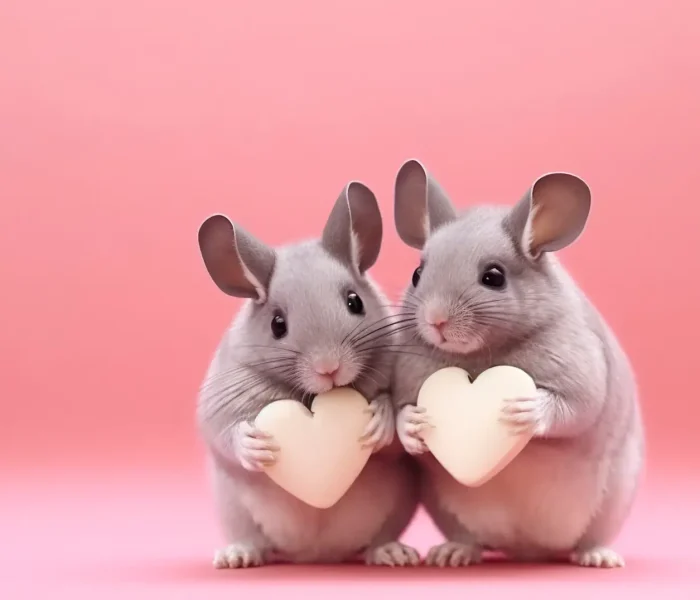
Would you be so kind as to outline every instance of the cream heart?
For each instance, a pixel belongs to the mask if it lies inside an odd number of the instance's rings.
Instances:
[[[496,366],[481,373],[472,384],[466,371],[455,367],[441,369],[430,376],[424,383],[419,392],[417,405],[424,407],[432,426],[423,430],[422,437],[433,455],[457,481],[467,486],[476,487],[485,483],[509,464],[531,439],[532,433],[514,435],[506,424],[500,421],[504,400],[509,398],[532,397],[536,392],[536,386],[532,378],[522,370],[509,366]]]
[[[340,500],[360,474],[371,454],[371,448],[363,449],[359,440],[371,418],[366,399],[352,388],[337,388],[316,396],[309,411],[302,403],[294,400],[281,400],[273,402],[262,409],[255,420],[256,427],[272,435],[280,448],[276,463],[264,471],[278,485],[297,498],[315,508],[329,508]]]

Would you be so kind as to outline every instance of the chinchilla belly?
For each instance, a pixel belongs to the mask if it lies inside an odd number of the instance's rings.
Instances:
[[[291,562],[339,562],[353,559],[373,541],[401,500],[407,486],[402,478],[404,474],[397,464],[371,459],[357,480],[336,505],[327,509],[317,509],[309,506],[288,494],[262,474],[255,474],[246,485],[240,485],[241,481],[230,481],[237,487],[236,494],[240,508],[247,513],[270,543],[278,559]]]
[[[452,514],[484,547],[535,557],[540,552],[546,553],[572,550],[585,531],[602,500],[609,465],[603,461],[593,461],[569,447],[550,445],[546,443],[530,443],[499,475],[478,488],[468,488],[458,483],[436,463],[429,468],[434,500],[439,510]]]

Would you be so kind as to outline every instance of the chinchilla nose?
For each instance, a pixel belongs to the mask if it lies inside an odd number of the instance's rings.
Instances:
[[[439,330],[448,322],[448,318],[447,311],[440,307],[437,307],[433,305],[428,305],[425,310],[425,320],[428,324],[433,326]]]
[[[313,367],[315,372],[320,375],[325,375],[332,376],[336,374],[340,367],[339,359],[327,357],[323,357],[317,359],[313,361]]]

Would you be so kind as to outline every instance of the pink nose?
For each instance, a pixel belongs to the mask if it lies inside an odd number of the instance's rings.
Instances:
[[[445,324],[447,324],[448,318],[442,314],[428,313],[426,316],[426,322],[431,325],[435,327],[440,331]]]
[[[433,324],[433,326],[437,331],[439,335],[443,338],[443,341],[445,339],[445,335],[444,328],[446,325],[446,321],[441,321],[441,322]]]
[[[332,377],[336,374],[339,369],[339,362],[336,360],[324,360],[318,361],[314,364],[314,369],[317,374],[322,375],[326,375]]]

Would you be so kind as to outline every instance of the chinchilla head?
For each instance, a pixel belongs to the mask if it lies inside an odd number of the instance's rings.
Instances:
[[[404,295],[404,310],[413,314],[419,338],[429,345],[448,352],[467,354],[484,350],[489,351],[528,336],[568,309],[571,295],[561,293],[571,282],[551,253],[570,245],[582,233],[590,211],[591,197],[588,185],[575,175],[564,173],[548,173],[538,178],[519,202],[510,207],[495,205],[476,206],[458,214],[448,196],[420,162],[410,159],[398,171],[395,186],[395,225],[400,238],[408,245],[421,251],[420,262]]]
[[[234,344],[244,363],[268,379],[283,383],[296,393],[314,395],[338,386],[351,385],[361,374],[372,378],[373,364],[389,331],[384,326],[391,318],[386,300],[366,273],[379,256],[383,233],[381,214],[375,197],[369,188],[358,182],[350,182],[343,190],[333,207],[320,238],[277,248],[270,247],[222,215],[210,216],[199,229],[199,245],[204,262],[213,281],[226,294],[248,300],[234,326]]]

